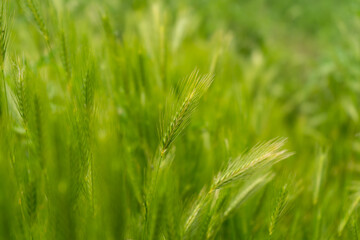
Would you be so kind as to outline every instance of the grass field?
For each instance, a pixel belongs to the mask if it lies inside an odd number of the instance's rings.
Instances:
[[[0,21],[0,239],[67,239],[153,239],[157,240],[192,239],[359,239],[360,168],[360,2],[347,0],[290,1],[282,0],[211,0],[157,1],[125,0],[1,0]]]

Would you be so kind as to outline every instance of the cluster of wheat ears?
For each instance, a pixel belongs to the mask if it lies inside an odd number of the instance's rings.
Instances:
[[[99,53],[92,50],[91,38],[77,36],[75,28],[65,14],[54,23],[45,19],[38,3],[33,0],[18,0],[18,7],[37,29],[37,40],[40,50],[38,65],[34,65],[28,57],[18,53],[8,54],[13,34],[14,16],[6,0],[1,3],[0,22],[0,66],[1,70],[0,103],[0,180],[0,238],[7,239],[215,239],[224,225],[246,201],[258,193],[271,181],[277,177],[272,166],[294,154],[285,149],[286,139],[275,136],[271,140],[259,143],[235,157],[226,156],[220,169],[209,167],[211,172],[218,171],[202,189],[182,186],[176,169],[177,153],[185,146],[175,147],[177,138],[181,138],[198,108],[212,108],[200,104],[202,98],[216,81],[216,72],[202,75],[197,68],[189,74],[185,71],[178,75],[175,86],[169,84],[166,53],[161,51],[166,42],[163,25],[155,29],[160,35],[153,45],[159,44],[160,51],[153,52],[156,78],[146,78],[143,55],[146,47],[139,47],[137,52],[125,43],[119,43],[108,18],[104,15],[101,23],[106,33],[102,43],[107,45],[106,60],[109,64],[104,68]],[[290,208],[291,203],[302,190],[290,181],[283,184],[275,191],[268,220],[261,222],[266,230],[262,236],[270,239],[275,235],[279,220]],[[326,158],[325,151],[320,153],[313,196],[313,207],[318,204]],[[161,106],[158,124],[151,120],[157,112],[144,110],[154,108],[158,100],[159,89],[149,90],[149,85],[157,82],[166,94],[166,99]],[[340,223],[337,232],[340,237],[360,201],[357,196]],[[152,138],[155,131],[159,136],[154,143],[143,143]],[[126,79],[131,75],[134,81],[111,81],[118,78]],[[260,211],[254,203],[251,211]],[[131,36],[129,42],[136,41],[136,36]],[[107,71],[112,72],[107,77],[102,74]],[[202,136],[197,134],[198,142]],[[254,229],[261,229],[255,225]]]

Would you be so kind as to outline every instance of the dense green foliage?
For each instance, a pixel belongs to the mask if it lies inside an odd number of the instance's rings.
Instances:
[[[0,239],[328,239],[358,239],[360,194],[360,112],[360,5],[352,1],[321,0],[317,1],[215,0],[154,1],[134,0],[1,0],[0,20]]]

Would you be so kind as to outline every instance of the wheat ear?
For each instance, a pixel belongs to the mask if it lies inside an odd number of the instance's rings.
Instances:
[[[200,99],[203,95],[208,89],[213,81],[213,76],[210,74],[200,76],[198,71],[194,70],[187,79],[180,83],[178,89],[180,93],[174,106],[170,107],[168,111],[164,114],[164,118],[160,127],[160,131],[162,138],[160,146],[160,150],[161,156],[164,156],[171,146],[174,141],[184,129],[187,125],[194,110],[197,106]]]
[[[242,178],[256,170],[268,167],[292,155],[286,151],[281,149],[287,139],[274,139],[262,144],[259,144],[254,147],[246,154],[240,156],[236,159],[230,162],[224,170],[218,174],[212,186],[212,190],[218,189],[223,187],[237,180]]]

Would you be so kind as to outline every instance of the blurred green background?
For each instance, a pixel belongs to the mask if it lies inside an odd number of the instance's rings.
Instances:
[[[176,152],[164,189],[164,198],[157,204],[164,208],[164,218],[147,239],[179,239],[168,229],[179,228],[185,207],[213,178],[223,165],[257,143],[278,137],[287,137],[286,148],[295,154],[274,167],[275,178],[243,204],[226,220],[213,239],[358,239],[359,216],[356,209],[359,202],[360,144],[359,112],[360,100],[360,5],[358,1],[311,0],[254,0],[250,1],[220,0],[149,1],[81,0],[7,0],[5,18],[8,22],[9,40],[3,71],[1,93],[0,156],[0,239],[140,239],[143,222],[146,175],[160,140],[158,132],[160,117],[170,91],[196,68],[202,73],[214,73],[214,82],[201,101],[188,127],[175,142]],[[81,206],[74,209],[72,187],[78,176],[92,179],[90,199],[84,194]],[[274,235],[269,237],[268,229],[280,190],[286,185],[289,190],[286,208],[277,222]],[[92,113],[84,118],[82,96],[87,94],[83,84],[88,75],[94,78],[91,95]],[[91,159],[91,177],[85,172],[73,173],[73,159]],[[19,95],[24,99],[24,112],[19,105]],[[166,212],[174,211],[172,220],[167,219]]]

